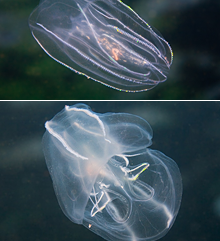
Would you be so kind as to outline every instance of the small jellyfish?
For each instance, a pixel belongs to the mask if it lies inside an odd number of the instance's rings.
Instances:
[[[29,20],[29,25],[33,36],[46,53],[55,60],[79,74],[82,74],[112,88],[119,90],[131,92],[145,91],[154,87],[159,83],[165,81],[171,65],[173,56],[171,48],[167,41],[157,33],[127,5],[118,0],[65,0],[61,1],[55,0],[42,0],[39,5],[31,14]]]
[[[177,164],[170,158],[158,151],[149,149],[152,137],[152,130],[148,122],[138,116],[124,113],[111,113],[99,114],[92,111],[87,105],[78,104],[73,106],[67,106],[51,120],[45,123],[46,132],[43,138],[43,145],[47,166],[52,178],[54,187],[60,206],[64,213],[72,222],[83,225],[98,235],[109,241],[151,241],[159,239],[166,234],[173,224],[179,210],[182,193],[182,185],[181,176]]]

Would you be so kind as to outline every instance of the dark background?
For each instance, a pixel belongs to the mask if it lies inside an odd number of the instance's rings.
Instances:
[[[179,213],[173,226],[166,236],[160,241],[220,241],[220,152],[220,102],[132,102],[83,102],[90,106],[92,110],[99,113],[112,112],[125,112],[138,115],[147,120],[150,124],[154,132],[152,148],[160,151],[175,160],[181,171],[183,183],[183,197]],[[77,102],[0,102],[0,184],[0,241],[7,241],[78,241],[82,240],[91,241],[102,241],[104,240],[82,226],[72,223],[62,212],[58,204],[42,152],[41,140],[45,129],[43,124],[67,105],[71,105]]]
[[[170,44],[174,53],[174,61],[170,73],[166,82],[160,84],[150,91],[138,93],[124,93],[114,90],[85,77],[78,75],[56,62],[43,51],[32,36],[28,26],[28,17],[35,7],[39,4],[39,0],[0,0],[0,79],[1,83],[0,94],[0,99],[82,99],[86,100],[93,99],[182,99],[220,99],[220,49],[219,45],[220,41],[220,33],[219,29],[220,15],[220,1],[214,0],[124,0],[124,2],[130,6],[144,19],[152,26],[158,30]]]

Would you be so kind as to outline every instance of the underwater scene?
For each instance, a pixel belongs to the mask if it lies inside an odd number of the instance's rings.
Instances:
[[[220,241],[220,101],[220,54],[218,26],[220,19],[220,2],[215,0],[29,0],[0,1],[0,127],[1,131],[0,140],[0,241],[157,241]]]
[[[31,99],[46,100],[56,99],[81,100],[150,100],[198,100],[220,99],[219,43],[220,40],[217,29],[213,27],[219,20],[220,5],[218,1],[212,0],[191,1],[187,0],[121,0],[31,0],[19,0],[15,1],[0,1],[0,76],[1,82],[0,99],[27,100]]]
[[[220,237],[219,231],[220,213],[220,160],[219,146],[220,140],[220,102],[130,102],[81,101],[37,102],[12,101],[10,102],[0,102],[0,109],[3,114],[0,119],[1,132],[0,147],[0,183],[1,189],[0,208],[0,240],[8,241],[39,240],[88,240],[92,241],[117,240],[159,240],[170,241],[207,240],[218,241]]]

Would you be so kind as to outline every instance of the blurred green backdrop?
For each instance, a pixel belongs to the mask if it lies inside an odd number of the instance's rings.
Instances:
[[[15,1],[9,0],[0,0],[0,79],[1,83],[0,94],[0,99],[95,99],[140,99],[218,99],[220,96],[220,61],[219,56],[220,50],[219,46],[220,38],[216,24],[220,20],[219,16],[220,6],[220,2],[215,0],[202,0],[198,1],[182,0],[125,0],[124,2],[130,6],[144,19],[152,26],[159,30],[172,47],[174,54],[174,61],[170,73],[166,82],[160,84],[150,91],[138,93],[125,93],[107,87],[92,80],[76,74],[53,60],[39,46],[32,36],[28,26],[28,17],[35,7],[39,4],[39,0],[19,0]]]

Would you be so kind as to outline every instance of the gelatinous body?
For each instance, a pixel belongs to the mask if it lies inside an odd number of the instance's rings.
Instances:
[[[137,116],[124,113],[114,113],[98,114],[93,112],[87,105],[78,104],[73,106],[67,106],[51,120],[45,123],[46,131],[43,140],[44,152],[47,165],[53,181],[54,187],[60,206],[67,217],[75,223],[82,224],[105,239],[113,241],[133,241],[156,240],[165,235],[171,227],[176,217],[180,206],[182,191],[181,177],[178,167],[174,161],[160,152],[148,148],[151,144],[152,130],[148,122]]]
[[[126,91],[141,91],[151,89],[159,83],[165,81],[172,61],[172,51],[169,45],[161,36],[154,32],[150,26],[142,19],[128,6],[118,0],[42,0],[39,5],[30,16],[29,21],[30,28],[34,37],[39,44],[48,55],[60,63],[74,71],[84,75],[115,89]]]

